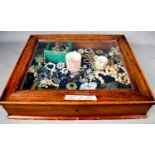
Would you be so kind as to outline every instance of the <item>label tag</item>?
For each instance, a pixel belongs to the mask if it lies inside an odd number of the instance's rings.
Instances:
[[[64,100],[91,100],[96,101],[97,99],[97,97],[93,95],[65,95]]]

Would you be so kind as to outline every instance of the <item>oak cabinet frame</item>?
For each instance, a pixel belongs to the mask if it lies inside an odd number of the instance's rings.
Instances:
[[[110,35],[80,34],[50,34],[48,35],[31,35],[26,44],[21,55],[5,88],[1,97],[0,103],[8,113],[8,118],[21,119],[68,119],[66,120],[75,119],[110,119],[121,118],[119,119],[128,118],[141,118],[145,117],[147,112],[154,103],[155,103],[153,95],[147,83],[129,44],[127,40],[124,35]],[[65,90],[21,90],[20,87],[26,73],[31,60],[34,53],[37,42],[42,40],[51,41],[98,41],[117,40],[120,50],[123,56],[124,61],[132,83],[133,87],[132,89],[118,90],[88,90],[90,91],[82,90],[75,91]],[[97,101],[65,101],[64,98],[65,95],[94,95],[97,97]]]

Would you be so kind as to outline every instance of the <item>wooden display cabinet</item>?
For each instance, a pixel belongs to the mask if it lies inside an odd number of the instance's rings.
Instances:
[[[119,119],[140,118],[145,118],[148,111],[155,102],[153,95],[140,68],[129,44],[126,39],[124,35],[110,35],[82,34],[49,34],[47,35],[31,35],[27,42],[10,78],[5,88],[1,97],[0,103],[7,112],[8,114],[8,118],[15,119],[28,119],[51,120],[87,120],[110,119]],[[125,66],[130,79],[130,85],[126,88],[123,87],[118,89],[116,88],[97,88],[93,90],[82,90],[78,89],[74,90],[62,89],[37,89],[29,83],[24,86],[25,81],[29,67],[30,67],[36,52],[38,45],[44,52],[45,44],[50,42],[71,42],[73,45],[73,50],[90,48],[95,49],[111,49],[114,45],[114,47],[118,46],[120,52]],[[69,98],[69,100],[65,100],[66,95],[73,95],[73,98]],[[91,99],[96,96],[96,100]],[[83,98],[84,95],[87,98]],[[80,97],[77,100],[76,97]]]

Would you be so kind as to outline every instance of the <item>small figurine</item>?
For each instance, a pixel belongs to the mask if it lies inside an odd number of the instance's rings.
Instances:
[[[97,70],[103,70],[106,66],[108,64],[108,60],[107,57],[103,56],[95,56],[95,66]]]
[[[76,74],[79,70],[81,66],[81,54],[75,51],[73,52],[67,53],[66,56],[66,62],[67,68],[71,73]]]

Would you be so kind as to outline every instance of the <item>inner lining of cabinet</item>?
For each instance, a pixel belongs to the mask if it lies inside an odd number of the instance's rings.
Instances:
[[[116,40],[106,41],[49,41],[43,40],[45,41],[39,41],[35,49],[34,54],[28,68],[28,70],[21,86],[21,89],[26,90],[51,90],[49,89],[56,90],[60,89],[67,90],[94,90],[99,89],[106,90],[131,89],[132,87],[128,73],[122,56]],[[79,54],[80,56],[78,60]]]

